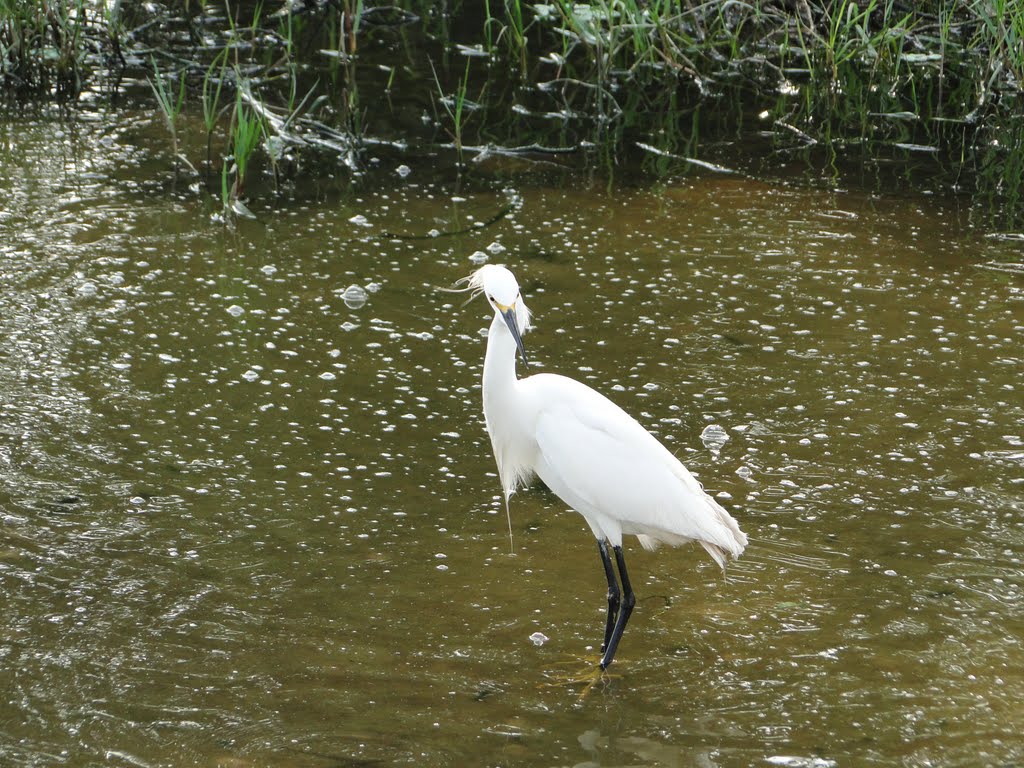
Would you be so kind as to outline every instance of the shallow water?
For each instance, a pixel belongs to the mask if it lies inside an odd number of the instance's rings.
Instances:
[[[974,231],[943,201],[812,190],[712,174],[649,190],[511,173],[462,181],[417,166],[403,179],[387,156],[361,184],[328,179],[304,197],[255,208],[257,219],[223,227],[200,196],[169,179],[155,117],[98,114],[73,121],[30,117],[0,125],[0,472],[0,760],[4,765],[291,766],[399,764],[672,766],[1009,765],[1024,761],[1024,584],[1024,402],[1020,387],[1024,292],[1020,277],[984,268],[986,261],[1019,257],[1019,244]],[[531,368],[573,374],[608,394],[664,440],[739,519],[752,544],[724,578],[698,549],[627,552],[639,602],[608,682],[585,693],[556,679],[595,657],[603,626],[604,578],[585,522],[539,487],[512,498],[513,555],[481,413],[479,385],[487,315],[483,303],[440,291],[486,258],[515,268],[535,317]]]

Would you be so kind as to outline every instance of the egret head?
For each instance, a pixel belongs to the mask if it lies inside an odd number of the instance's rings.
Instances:
[[[503,266],[487,264],[481,267],[468,277],[464,279],[468,287],[476,293],[482,293],[497,315],[501,317],[515,342],[525,364],[529,364],[521,337],[530,327],[530,313],[522,298],[519,286],[512,272]]]

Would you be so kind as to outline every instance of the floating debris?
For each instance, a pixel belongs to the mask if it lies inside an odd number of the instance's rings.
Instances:
[[[908,143],[896,142],[894,146],[901,149],[914,152],[933,153],[939,153],[939,148],[935,146],[923,145]]]
[[[231,211],[238,217],[249,219],[256,219],[256,215],[239,199],[236,198],[231,201],[230,206]]]
[[[886,119],[916,122],[920,120],[920,117],[916,113],[908,111],[899,111],[886,113],[874,112],[868,112],[870,116],[886,118]]]
[[[977,265],[978,268],[983,269],[1011,274],[1024,275],[1024,263],[1016,263],[1010,262],[1006,263],[994,262],[985,262],[987,263]]]

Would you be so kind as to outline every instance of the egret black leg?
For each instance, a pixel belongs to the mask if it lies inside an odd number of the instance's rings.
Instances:
[[[607,640],[604,655],[600,664],[601,668],[605,669],[611,664],[617,648],[635,603],[635,597],[628,576],[621,546],[613,547],[623,591],[619,611],[611,635]],[[607,555],[606,549],[602,553]]]
[[[601,648],[602,654],[606,651],[614,628],[620,605],[620,592],[608,550],[606,540],[600,540],[598,543],[608,585],[608,591],[607,595],[608,607],[605,635]]]

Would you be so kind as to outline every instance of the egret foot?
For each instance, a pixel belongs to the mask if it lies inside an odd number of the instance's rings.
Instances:
[[[547,671],[543,673],[547,682],[541,684],[541,687],[552,688],[569,688],[582,687],[581,698],[597,685],[607,683],[613,676],[600,667],[600,656],[591,660],[584,660],[576,659],[560,663],[559,666],[576,666],[577,668],[571,671]]]

